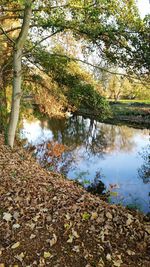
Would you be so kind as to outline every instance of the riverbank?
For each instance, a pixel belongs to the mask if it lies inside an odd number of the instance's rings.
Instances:
[[[64,179],[61,175],[51,172],[47,172],[38,165],[32,155],[25,151],[21,147],[16,146],[13,153],[8,147],[4,145],[2,136],[0,136],[0,227],[1,231],[0,240],[0,266],[22,266],[83,267],[111,267],[115,266],[128,267],[140,266],[149,267],[150,229],[149,219],[136,211],[130,211],[123,207],[105,203],[100,198],[89,193],[75,183]]]
[[[141,128],[150,128],[150,103],[145,101],[146,102],[130,101],[119,101],[117,102],[110,102],[110,104],[112,112],[112,116],[111,120],[115,122],[116,123],[120,122],[130,125],[134,125]]]
[[[99,113],[92,112],[91,110],[81,110],[76,113],[79,115],[81,115],[94,118],[101,121],[112,124],[124,125],[131,126],[137,128],[150,128],[150,102],[148,101],[140,101],[119,101],[115,102],[113,101],[109,101],[111,112],[110,117],[102,119]]]

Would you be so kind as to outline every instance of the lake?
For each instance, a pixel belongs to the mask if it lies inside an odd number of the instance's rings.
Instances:
[[[137,208],[145,213],[150,212],[150,153],[149,130],[145,129],[136,129],[126,126],[120,126],[102,123],[92,119],[84,118],[81,116],[74,116],[67,119],[59,119],[39,120],[35,118],[31,120],[23,120],[23,124],[20,133],[21,138],[26,139],[26,145],[34,150],[34,155],[43,167],[54,171],[61,172],[70,179],[74,179],[83,185],[86,189],[95,193],[102,193],[109,192],[109,202],[115,203],[131,207],[132,208]]]

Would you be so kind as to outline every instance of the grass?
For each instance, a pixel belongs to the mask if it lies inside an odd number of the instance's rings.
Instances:
[[[150,100],[120,100],[116,102],[112,100],[109,101],[111,108],[112,114],[112,118],[111,118],[113,121],[135,123],[133,124],[144,126],[149,127],[150,123]]]
[[[149,100],[137,100],[139,99],[135,100],[136,99],[132,100],[128,100],[124,99],[126,100],[119,100],[116,102],[122,103],[126,103],[130,104],[131,102],[131,104],[136,103],[141,103],[147,105],[148,104],[149,106],[150,102],[150,98]]]

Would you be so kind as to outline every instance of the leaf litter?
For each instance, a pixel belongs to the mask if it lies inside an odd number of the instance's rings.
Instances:
[[[131,211],[123,207],[109,204],[103,201],[97,196],[92,195],[74,182],[65,179],[59,174],[47,171],[40,167],[30,153],[18,146],[13,150],[4,145],[3,136],[0,135],[0,267],[15,266],[25,266],[76,267],[135,267],[139,266],[146,267],[150,267],[150,223],[148,217],[137,211]]]

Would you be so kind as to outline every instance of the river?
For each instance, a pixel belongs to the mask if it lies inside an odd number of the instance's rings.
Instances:
[[[120,126],[102,123],[92,119],[84,118],[81,116],[74,116],[67,119],[59,119],[39,120],[35,118],[28,120],[23,120],[23,125],[20,134],[21,138],[26,139],[26,146],[33,147],[35,156],[42,166],[54,171],[61,172],[70,179],[74,179],[81,183],[86,189],[96,193],[100,192],[102,193],[109,192],[109,202],[119,204],[133,208],[137,208],[145,213],[150,212],[150,154],[149,130],[145,129],[136,129],[126,126]]]

